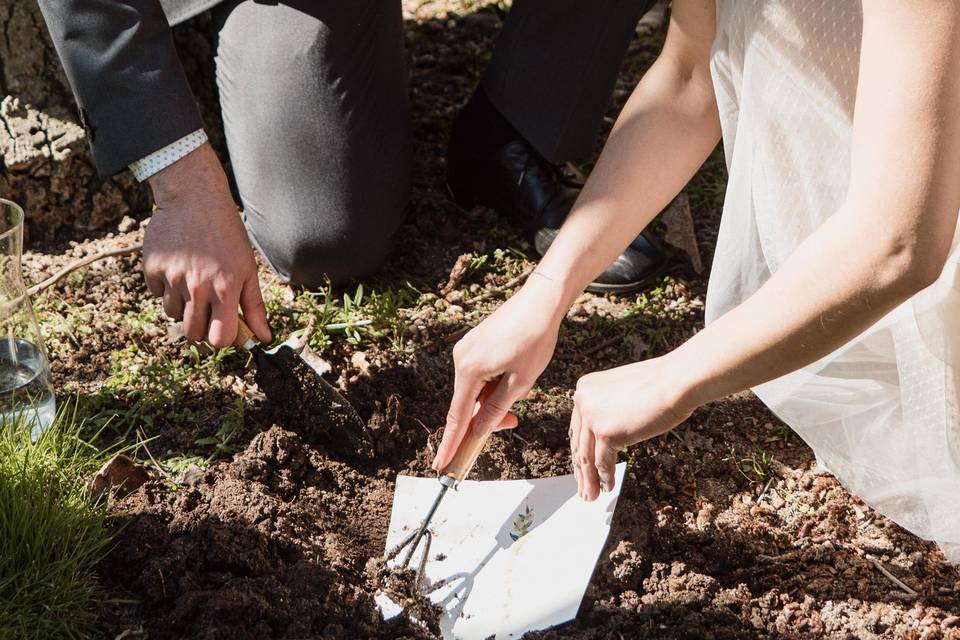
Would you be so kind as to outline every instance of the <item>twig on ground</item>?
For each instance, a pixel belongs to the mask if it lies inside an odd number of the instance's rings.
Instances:
[[[767,482],[757,499],[757,504],[759,505],[765,496],[774,481],[774,477],[770,477]]]
[[[907,585],[888,570],[877,558],[870,554],[865,554],[866,559],[868,560],[887,578],[906,593],[913,596],[917,596],[919,593]]]
[[[465,326],[441,337],[442,341],[448,344],[457,342],[469,332],[474,326]]]
[[[616,345],[624,340],[626,336],[626,333],[621,333],[604,340],[582,351],[580,355],[585,357],[589,356],[610,346]]]
[[[471,253],[464,253],[458,257],[449,274],[447,283],[438,291],[440,297],[445,297],[460,286],[460,284],[468,272],[471,263],[475,256]]]
[[[514,288],[524,283],[525,281],[535,269],[535,264],[517,276],[509,280],[503,285],[485,291],[472,298],[468,299],[463,302],[464,306],[469,305],[473,305],[491,298],[510,289]]]
[[[434,453],[435,449],[430,439],[434,434],[420,419],[415,417],[414,420],[426,431],[427,435],[427,446],[430,453]]]
[[[359,320],[346,322],[331,323],[324,326],[324,330],[342,330],[346,328],[368,326],[374,323],[372,319],[363,319]]]
[[[148,457],[157,469],[160,474],[168,481],[174,484],[176,484],[173,480],[170,475],[156,459],[152,455],[146,444],[147,439],[142,429],[138,427],[136,432],[140,440],[139,445],[142,446]]]
[[[124,255],[140,251],[143,247],[142,243],[135,243],[133,245],[111,249],[87,256],[77,261],[66,266],[52,276],[28,288],[27,292],[31,296],[35,295],[54,284],[74,271],[85,266],[102,259]]]

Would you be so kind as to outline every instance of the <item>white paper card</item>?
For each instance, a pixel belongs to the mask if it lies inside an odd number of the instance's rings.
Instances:
[[[497,639],[517,638],[528,631],[546,628],[574,618],[609,532],[610,524],[627,466],[621,462],[616,469],[616,486],[613,492],[601,494],[596,502],[586,503],[578,497],[574,475],[532,480],[496,481],[464,481],[456,491],[448,491],[430,526],[433,537],[425,573],[427,587],[443,580],[449,581],[429,596],[445,610],[440,624],[445,640],[479,640],[495,635]],[[386,546],[389,550],[418,527],[441,487],[436,479],[398,476]],[[399,608],[381,593],[376,600],[386,618],[399,614]],[[411,563],[415,568],[421,547]]]

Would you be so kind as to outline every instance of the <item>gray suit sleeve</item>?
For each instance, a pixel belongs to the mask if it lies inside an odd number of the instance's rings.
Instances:
[[[38,0],[41,10],[79,106],[81,122],[86,129],[97,170],[102,176],[108,176],[204,125],[175,49],[170,28],[159,0]]]

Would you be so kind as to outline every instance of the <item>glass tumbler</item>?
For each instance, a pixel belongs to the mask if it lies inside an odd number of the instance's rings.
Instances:
[[[50,381],[49,365],[32,305],[21,275],[24,212],[17,204],[0,198],[0,423],[7,425],[12,424],[31,429],[31,436],[36,440],[52,423],[56,413],[56,402]]]

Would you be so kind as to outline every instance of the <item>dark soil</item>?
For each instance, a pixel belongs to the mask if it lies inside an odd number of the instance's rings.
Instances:
[[[282,345],[275,353],[268,353],[257,347],[253,353],[257,366],[255,381],[282,416],[285,424],[298,425],[302,433],[306,429],[317,436],[312,442],[320,441],[333,453],[349,458],[371,459],[373,455],[373,448],[366,425],[349,402],[304,361],[288,345]]]
[[[225,359],[213,372],[149,377],[143,354],[164,358],[165,372],[199,367],[211,354],[168,339],[163,319],[150,320],[160,306],[144,288],[138,256],[107,259],[62,282],[40,299],[56,383],[64,393],[80,394],[82,415],[116,411],[120,436],[142,427],[155,458],[211,454],[196,441],[214,435],[234,416],[235,430],[204,472],[183,475],[180,484],[155,479],[113,504],[118,544],[102,566],[103,582],[116,599],[108,605],[104,637],[166,639],[422,638],[430,632],[403,619],[382,623],[372,600],[381,577],[375,561],[383,552],[396,473],[428,475],[452,388],[452,343],[510,293],[505,286],[516,273],[467,269],[462,254],[487,255],[507,246],[533,253],[517,232],[488,210],[463,211],[448,200],[443,184],[443,153],[450,119],[472,89],[491,51],[501,15],[493,2],[461,15],[445,12],[451,1],[405,3],[417,150],[413,212],[399,235],[390,272],[365,282],[368,291],[411,282],[430,296],[403,317],[405,344],[398,349],[385,339],[352,344],[340,336],[323,353],[340,379],[331,378],[366,421],[375,457],[359,460],[335,420],[292,415],[263,394],[241,354]],[[627,450],[628,471],[608,542],[576,620],[528,638],[960,638],[960,569],[946,563],[936,546],[912,536],[859,502],[831,477],[814,472],[812,452],[748,393],[699,409],[675,432]],[[567,427],[573,387],[582,374],[669,351],[700,327],[706,280],[678,254],[669,266],[670,279],[636,297],[581,296],[564,322],[555,358],[521,408],[519,429],[494,435],[472,473],[477,479],[542,477],[568,473]],[[709,265],[722,191],[722,165],[714,159],[688,189],[701,252]],[[90,251],[138,240],[142,231],[129,227],[105,237],[52,246],[25,256],[26,269],[34,282]],[[663,33],[643,31],[634,39],[609,112],[611,119],[659,48]],[[277,335],[301,327],[291,309],[295,293],[263,269],[263,290],[279,292],[268,301]],[[918,593],[910,596],[877,570],[868,553]]]

